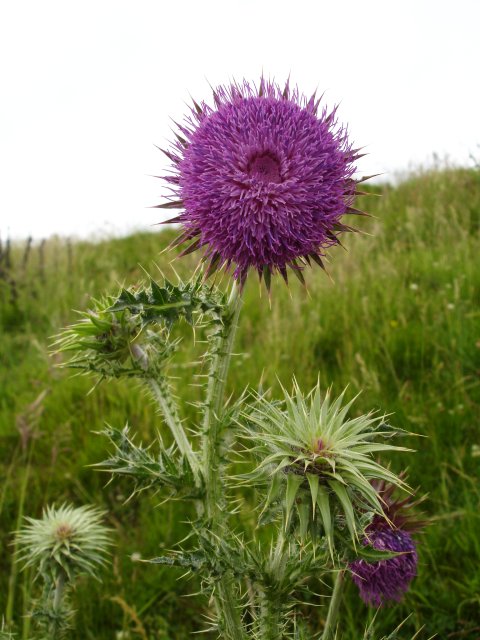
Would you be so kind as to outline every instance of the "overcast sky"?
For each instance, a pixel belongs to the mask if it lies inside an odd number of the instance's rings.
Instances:
[[[348,124],[352,140],[370,153],[360,166],[362,173],[386,172],[387,177],[416,164],[432,163],[433,152],[467,166],[470,153],[480,157],[480,0],[471,0],[221,0],[96,0],[92,1],[4,0],[0,13],[0,235],[45,237],[54,234],[83,236],[93,233],[123,233],[134,228],[146,230],[159,219],[158,210],[146,208],[159,202],[165,188],[148,174],[160,174],[168,162],[154,146],[171,138],[169,116],[178,121],[185,112],[189,94],[198,99],[210,97],[209,86],[227,82],[231,78],[258,79],[261,71],[283,82],[288,75],[306,94],[318,87],[328,105],[340,102],[339,117]]]

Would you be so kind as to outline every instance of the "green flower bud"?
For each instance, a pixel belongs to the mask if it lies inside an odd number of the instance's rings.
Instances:
[[[62,573],[70,581],[80,574],[87,574],[97,578],[97,572],[106,562],[108,548],[111,544],[109,530],[102,523],[103,512],[89,506],[74,507],[65,504],[57,508],[48,505],[40,519],[26,518],[27,524],[17,533],[18,549],[18,559],[27,567],[35,567],[39,574],[54,580]]]

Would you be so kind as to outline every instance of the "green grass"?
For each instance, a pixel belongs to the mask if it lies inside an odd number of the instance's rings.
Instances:
[[[393,423],[422,436],[408,439],[418,453],[394,457],[391,465],[398,471],[408,465],[411,484],[430,494],[425,509],[432,522],[419,538],[420,572],[404,602],[380,613],[378,630],[385,633],[413,611],[404,635],[425,624],[425,637],[436,632],[439,638],[478,638],[480,614],[480,491],[479,487],[480,349],[480,172],[453,169],[416,175],[399,185],[372,189],[384,197],[364,197],[358,202],[379,218],[359,221],[368,234],[345,237],[346,254],[341,248],[330,252],[330,281],[320,270],[307,274],[308,294],[294,281],[288,292],[279,282],[274,284],[271,307],[253,279],[248,285],[236,351],[242,353],[233,361],[228,388],[239,392],[248,384],[255,387],[261,379],[276,392],[279,381],[288,386],[293,373],[303,387],[313,386],[319,372],[325,385],[332,383],[336,393],[348,384],[352,395],[362,389],[357,411],[375,408],[394,413]],[[130,562],[131,553],[141,552],[143,557],[155,556],[188,533],[187,513],[175,502],[158,506],[159,498],[145,494],[140,500],[123,505],[129,486],[116,483],[105,486],[106,477],[86,467],[102,459],[105,443],[95,433],[107,422],[118,427],[128,421],[146,442],[160,423],[143,391],[127,382],[106,383],[88,396],[92,381],[60,371],[48,353],[49,337],[74,319],[73,309],[86,309],[91,298],[142,278],[139,263],[155,276],[157,263],[166,271],[171,255],[159,253],[173,234],[170,230],[159,234],[143,234],[96,243],[48,240],[42,248],[34,246],[26,257],[22,246],[14,246],[7,257],[5,244],[0,265],[0,474],[1,554],[0,561],[0,615],[6,611],[9,597],[20,638],[28,638],[23,618],[31,592],[31,576],[12,571],[11,535],[20,512],[38,517],[44,504],[71,499],[75,504],[91,503],[107,508],[116,543],[111,571],[104,572],[102,584],[81,583],[75,595],[76,629],[71,638],[114,639],[116,631],[130,630],[130,638],[181,639],[202,628],[208,605],[201,597],[184,597],[198,586],[179,579],[178,571]],[[342,638],[356,640],[373,614],[359,601],[353,585],[349,584],[342,607]],[[188,332],[175,374],[179,377],[177,392],[193,421],[195,410],[185,403],[198,396],[192,369],[184,365],[192,352]],[[190,256],[174,265],[183,274],[188,274],[195,262]],[[311,614],[319,629],[326,610],[320,606]]]

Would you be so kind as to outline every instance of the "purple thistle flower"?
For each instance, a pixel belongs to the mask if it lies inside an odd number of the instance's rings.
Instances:
[[[221,268],[234,269],[234,277],[243,283],[250,267],[263,276],[269,289],[271,273],[280,272],[287,280],[287,267],[291,267],[303,282],[302,268],[312,260],[323,267],[322,257],[326,248],[339,243],[338,234],[354,230],[339,221],[345,213],[364,214],[352,207],[357,181],[353,179],[355,160],[360,157],[348,142],[346,128],[336,126],[336,109],[329,113],[314,96],[308,99],[287,83],[284,89],[262,78],[258,89],[246,82],[218,87],[213,93],[215,107],[195,102],[190,115],[179,129],[173,149],[165,152],[174,165],[174,173],[163,178],[172,186],[173,198],[157,208],[184,208],[183,213],[166,222],[181,222],[184,229],[174,245],[191,242],[182,255],[203,248],[208,262],[207,276]]]
[[[416,575],[418,560],[415,543],[408,532],[388,527],[375,528],[373,523],[367,530],[364,545],[368,544],[378,550],[399,552],[403,554],[389,559],[376,562],[368,562],[362,559],[350,563],[349,567],[352,573],[352,579],[359,589],[360,595],[364,602],[377,607],[383,605],[388,601],[400,601],[402,597],[407,591],[411,582]]]
[[[417,573],[418,558],[415,542],[410,534],[420,531],[427,523],[414,514],[413,510],[425,500],[426,496],[416,499],[410,495],[400,500],[394,497],[395,486],[383,480],[371,480],[372,485],[375,489],[383,505],[383,515],[375,515],[372,521],[365,531],[364,546],[369,545],[377,550],[398,552],[402,555],[375,562],[369,562],[363,559],[355,560],[349,564],[353,580],[359,589],[360,595],[364,602],[378,607],[383,605],[388,601],[399,601],[407,591],[411,582]],[[401,472],[400,477],[404,478],[405,474]]]

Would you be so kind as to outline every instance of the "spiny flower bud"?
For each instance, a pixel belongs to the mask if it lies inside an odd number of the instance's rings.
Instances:
[[[72,353],[73,357],[66,366],[79,369],[86,372],[96,372],[106,377],[118,375],[125,367],[126,363],[132,357],[132,347],[139,338],[143,329],[142,318],[126,309],[112,310],[113,298],[107,298],[102,300],[94,300],[93,308],[87,312],[80,313],[81,319],[64,330],[53,345],[58,351]]]
[[[322,399],[319,382],[306,398],[294,382],[293,395],[284,390],[284,404],[272,404],[262,397],[255,412],[245,416],[249,424],[249,438],[255,442],[253,452],[261,460],[253,477],[266,477],[271,481],[267,505],[280,497],[285,479],[284,502],[288,525],[293,509],[298,512],[301,528],[306,531],[309,521],[321,521],[331,551],[333,546],[335,514],[341,514],[354,544],[359,538],[359,517],[366,509],[383,515],[381,500],[371,483],[372,479],[387,481],[398,486],[405,486],[403,480],[374,460],[374,455],[380,451],[408,451],[383,441],[398,433],[384,422],[384,417],[371,413],[353,418],[347,416],[354,399],[343,405],[344,392],[333,401],[329,389]]]
[[[106,562],[107,549],[111,543],[108,529],[102,523],[103,512],[93,507],[87,506],[75,507],[65,504],[59,507],[48,506],[40,519],[26,518],[27,524],[17,534],[19,560],[27,567],[36,567],[39,574],[55,579],[62,572],[70,581],[78,574],[87,574],[96,577],[97,572]]]

